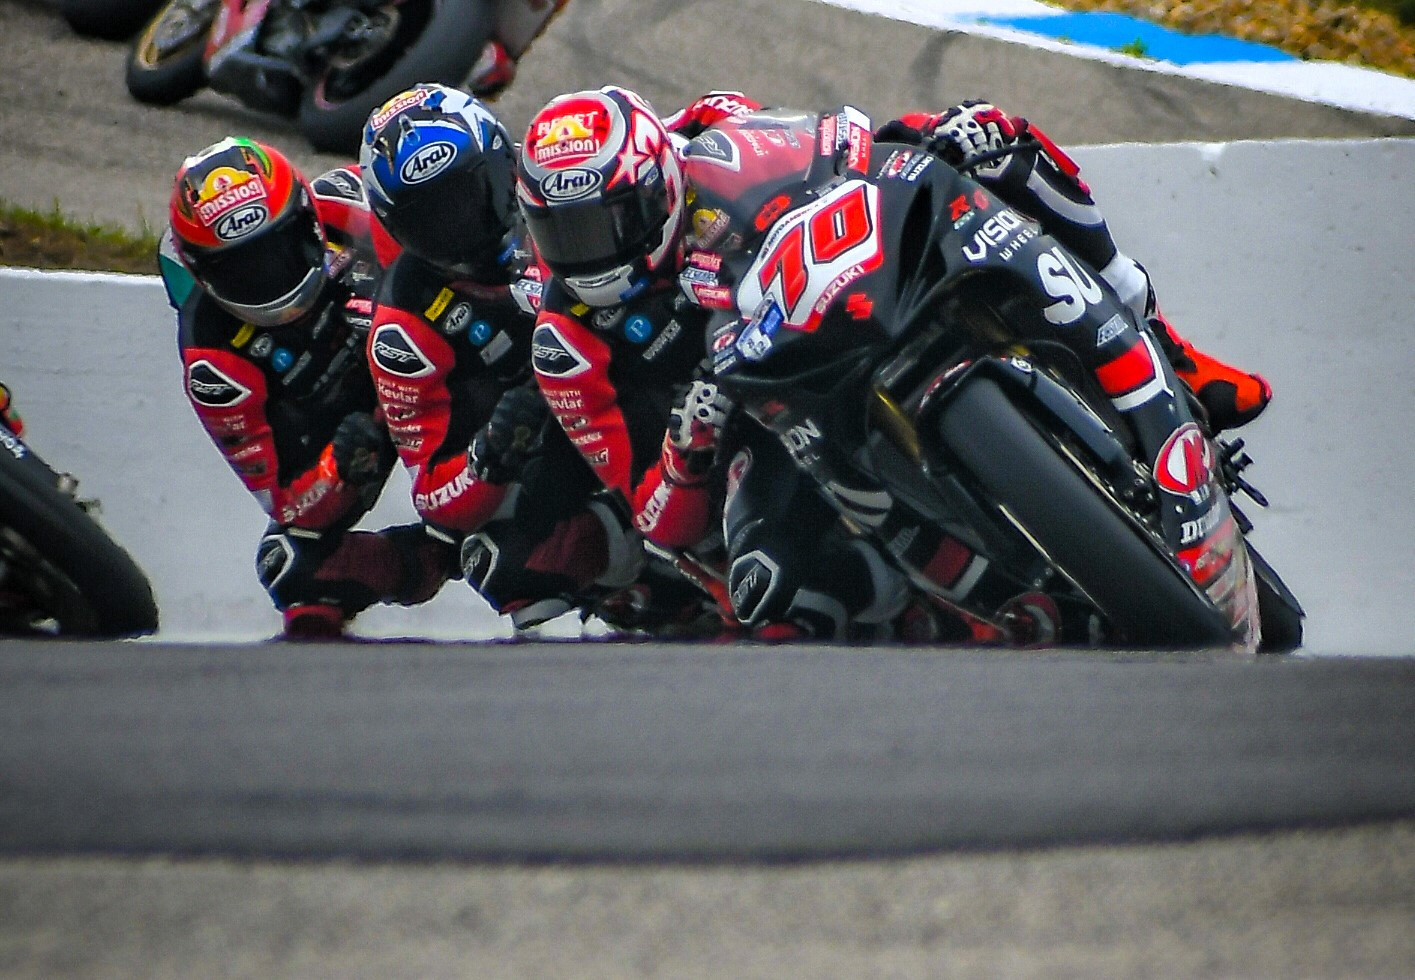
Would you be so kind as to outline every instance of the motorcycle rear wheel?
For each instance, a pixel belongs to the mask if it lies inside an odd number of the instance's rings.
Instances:
[[[128,552],[114,541],[95,519],[59,488],[58,476],[30,451],[21,458],[0,448],[0,565],[4,569],[0,618],[0,631],[12,634],[115,638],[152,633],[158,626],[158,611],[149,580]]]
[[[391,41],[367,58],[343,67],[331,67],[304,93],[298,115],[299,127],[314,148],[324,152],[356,155],[365,122],[372,111],[394,96],[419,82],[435,82],[455,86],[463,84],[494,28],[495,6],[486,0],[425,0],[396,6],[398,20]]]
[[[74,32],[81,35],[111,40],[124,40],[130,37],[145,24],[161,4],[161,0],[60,0],[58,7],[59,11]]]
[[[221,4],[208,0],[167,0],[132,42],[126,61],[125,81],[130,94],[141,103],[163,106],[172,105],[197,93],[206,85],[204,62],[205,46]]]
[[[1048,555],[1054,556],[1074,582],[1098,605],[1111,626],[1113,642],[1144,648],[1168,649],[1228,647],[1232,636],[1223,618],[1175,566],[1165,561],[1141,533],[1076,467],[1059,453],[993,381],[975,377],[941,411],[937,428],[946,447],[978,482],[984,494],[1004,507]]]

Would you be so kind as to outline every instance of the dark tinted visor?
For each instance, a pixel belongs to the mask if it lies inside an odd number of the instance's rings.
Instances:
[[[390,208],[381,209],[380,217],[393,237],[408,251],[437,265],[446,267],[475,266],[486,262],[489,251],[497,247],[508,229],[505,214],[500,214],[489,197],[482,163],[473,168],[446,175],[422,188],[411,190]]]
[[[548,208],[526,208],[527,225],[542,258],[555,274],[564,276],[579,275],[606,271],[638,257],[649,237],[661,228],[667,216],[667,192],[661,182],[651,194],[629,193],[612,198],[558,205]]]
[[[219,251],[189,254],[194,272],[213,294],[229,302],[245,306],[257,306],[267,304],[286,296],[299,286],[311,270],[323,266],[324,246],[314,226],[314,217],[310,212],[301,210],[289,215],[275,226]]]

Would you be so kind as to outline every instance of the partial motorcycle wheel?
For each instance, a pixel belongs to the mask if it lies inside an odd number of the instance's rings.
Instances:
[[[1247,546],[1257,581],[1257,591],[1261,629],[1260,653],[1282,654],[1296,651],[1303,644],[1305,613],[1299,601],[1266,560],[1249,542]]]
[[[1176,566],[1168,563],[1127,518],[1057,451],[993,381],[975,377],[940,412],[939,431],[946,446],[991,499],[1002,505],[1048,555],[1055,556],[1069,576],[1102,609],[1117,642],[1144,648],[1221,648],[1230,645],[1231,634],[1221,615]]]
[[[81,35],[110,40],[124,40],[130,37],[150,19],[161,4],[161,0],[60,0],[58,7],[59,11],[74,32]]]
[[[158,627],[158,612],[149,580],[128,552],[115,542],[96,520],[59,488],[59,477],[27,449],[21,456],[0,448],[0,633],[114,638],[153,633]]]
[[[211,28],[220,9],[220,0],[168,0],[134,39],[126,59],[125,78],[129,93],[140,102],[163,106],[174,104],[195,94],[205,86],[204,52]]]
[[[435,82],[455,86],[463,84],[494,28],[495,4],[486,0],[412,0],[399,4],[387,3],[369,15],[368,27],[355,45],[347,45],[332,57],[323,75],[304,94],[298,116],[299,127],[314,148],[329,153],[356,154],[368,114],[392,97],[419,82]]]

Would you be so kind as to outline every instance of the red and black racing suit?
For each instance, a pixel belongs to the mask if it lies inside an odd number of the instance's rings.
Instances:
[[[678,285],[679,266],[676,262],[631,299],[611,307],[593,308],[579,301],[554,279],[548,281],[535,329],[532,362],[539,385],[558,421],[607,489],[617,492],[630,507],[636,526],[650,538],[668,547],[682,547],[698,543],[711,510],[707,493],[666,493],[673,485],[659,458],[676,389],[699,375],[704,361],[707,311],[687,300]],[[711,93],[663,121],[669,132],[686,140],[718,121],[759,107],[738,93]]]
[[[331,280],[317,308],[296,322],[276,327],[256,327],[228,313],[197,285],[179,302],[178,341],[188,399],[219,450],[271,519],[257,552],[257,575],[284,616],[287,634],[337,632],[344,622],[376,602],[415,604],[431,598],[455,568],[455,549],[426,535],[418,523],[373,532],[349,530],[372,507],[386,478],[359,487],[338,477],[331,440],[340,422],[353,413],[377,413],[378,405],[363,349],[373,309],[373,292],[384,265],[398,250],[375,223],[365,201],[357,168],[344,166],[312,180],[316,208],[330,246]]]
[[[503,249],[475,279],[450,272],[406,252],[393,262],[380,288],[369,344],[369,359],[380,403],[399,454],[413,475],[413,506],[435,534],[461,546],[461,563],[469,583],[519,628],[532,626],[576,607],[591,607],[630,583],[639,570],[620,516],[607,501],[592,499],[602,485],[560,427],[547,419],[539,445],[515,476],[503,483],[478,478],[469,459],[469,442],[489,421],[499,400],[511,388],[531,382],[531,333],[545,275],[517,228],[508,236]],[[595,609],[616,625],[641,626],[642,608],[617,619],[606,609]]]

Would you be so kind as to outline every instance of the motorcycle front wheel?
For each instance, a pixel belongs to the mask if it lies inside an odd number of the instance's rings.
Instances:
[[[978,483],[983,495],[1000,505],[1100,609],[1110,625],[1114,641],[1141,649],[1226,648],[1233,639],[1223,618],[1176,565],[1167,562],[1129,519],[1040,433],[994,381],[974,377],[952,398],[940,413],[938,432],[951,455]]]
[[[132,43],[126,60],[125,81],[130,94],[141,103],[163,106],[172,105],[195,94],[205,86],[206,79],[203,61],[207,40],[221,6],[219,0],[168,0],[142,29]]]
[[[495,4],[486,0],[409,0],[382,6],[369,15],[368,28],[358,41],[335,53],[319,78],[304,93],[298,115],[299,127],[315,150],[356,155],[364,125],[371,112],[395,95],[422,81],[457,86],[465,81],[494,28]]]
[[[120,638],[152,633],[158,628],[158,612],[149,580],[134,560],[74,499],[60,488],[60,479],[45,463],[26,449],[18,454],[7,447],[0,449],[0,633],[15,635],[53,635],[96,638]]]

